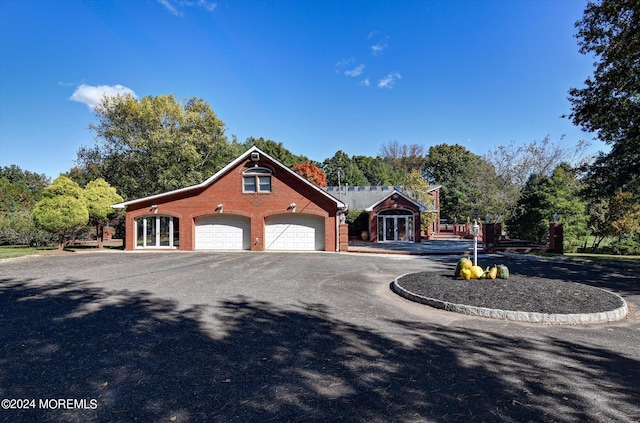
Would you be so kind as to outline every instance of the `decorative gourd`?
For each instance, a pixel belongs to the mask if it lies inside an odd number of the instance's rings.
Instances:
[[[495,266],[491,268],[488,273],[487,276],[488,279],[496,279],[498,272],[498,267],[494,265]]]
[[[507,266],[502,264],[497,266],[498,272],[497,278],[498,277],[502,279],[508,279],[509,277],[509,270]]]
[[[481,279],[484,273],[484,270],[479,266],[473,266],[470,268],[471,274],[471,278],[474,279]]]
[[[471,278],[471,270],[468,268],[463,268],[460,272],[461,279],[468,280]]]
[[[466,257],[464,257],[460,259],[458,263],[455,271],[454,276],[461,276],[461,275],[460,271],[463,269],[472,267],[472,263],[470,259]]]

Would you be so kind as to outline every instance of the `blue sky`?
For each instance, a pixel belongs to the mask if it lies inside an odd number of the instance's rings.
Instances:
[[[276,140],[293,152],[320,162],[340,149],[350,154],[377,155],[382,144],[391,141],[428,146],[444,143],[459,144],[480,155],[500,145],[529,142],[550,135],[552,141],[573,145],[583,138],[593,138],[559,116],[569,111],[568,88],[581,86],[592,71],[592,58],[579,55],[573,23],[581,17],[587,1],[575,0],[355,1],[312,0],[157,0],[97,1],[0,0],[0,166],[14,165],[53,177],[72,168],[79,146],[94,144],[93,133],[86,128],[94,119],[91,106],[102,93],[130,92],[137,96],[172,94],[179,98],[202,97],[226,124],[228,136],[242,141],[251,136]],[[606,148],[594,142],[591,150]]]

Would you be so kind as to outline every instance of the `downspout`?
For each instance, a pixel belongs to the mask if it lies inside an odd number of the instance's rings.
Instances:
[[[339,249],[340,243],[340,213],[336,213],[336,225],[335,223],[336,229],[336,238],[335,236],[336,242],[335,251],[338,252],[340,251],[340,247]]]

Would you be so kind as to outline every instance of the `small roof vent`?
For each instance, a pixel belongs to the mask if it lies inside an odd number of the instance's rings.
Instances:
[[[256,162],[258,162],[260,159],[260,154],[257,152],[252,152],[250,156],[251,161]]]

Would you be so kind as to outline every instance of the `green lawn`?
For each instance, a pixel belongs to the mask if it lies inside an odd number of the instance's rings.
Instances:
[[[601,254],[579,253],[565,253],[564,256],[572,259],[581,260],[599,261],[616,262],[620,262],[640,264],[640,256],[636,255],[619,255]]]
[[[14,258],[19,257],[36,254],[42,254],[46,250],[50,251],[50,248],[42,247],[34,248],[36,247],[16,246],[2,246],[0,249],[0,259]]]
[[[40,247],[16,246],[0,246],[0,259],[14,258],[39,254],[55,254],[57,250],[56,246]],[[89,244],[73,244],[65,247],[65,251],[77,251],[81,250],[83,251],[98,250],[94,242]],[[104,245],[105,249],[122,249],[122,242],[116,242],[110,242]]]

